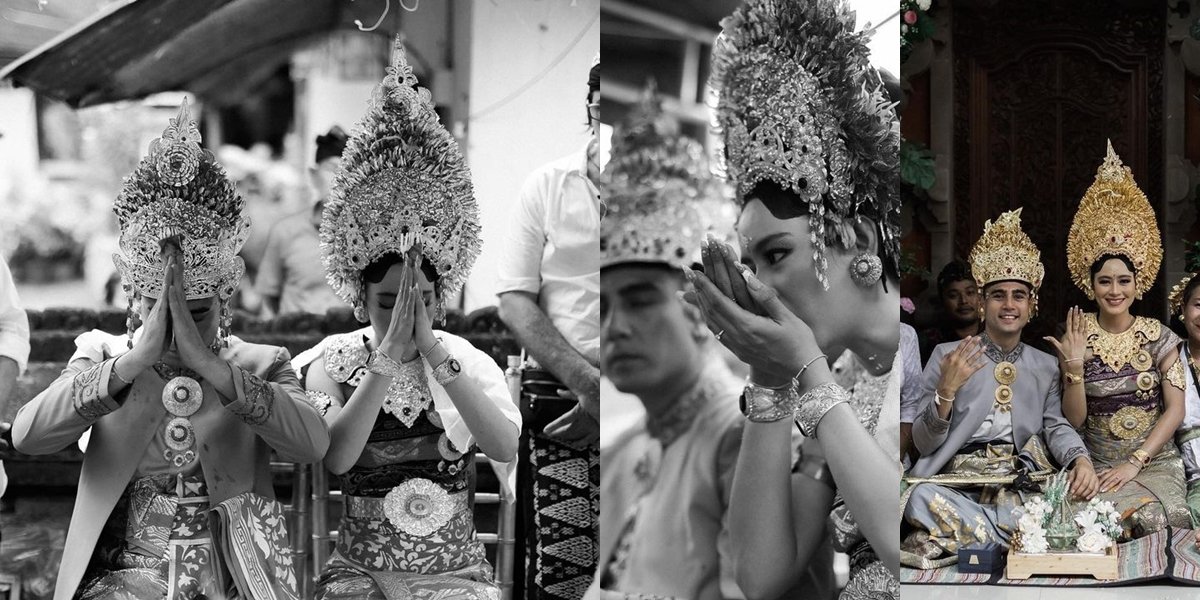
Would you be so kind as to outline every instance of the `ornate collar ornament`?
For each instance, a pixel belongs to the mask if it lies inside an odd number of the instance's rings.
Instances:
[[[759,182],[772,181],[807,205],[817,276],[828,290],[826,248],[835,244],[851,249],[855,241],[853,223],[860,217],[869,217],[878,224],[881,243],[893,269],[899,266],[899,198],[896,183],[898,168],[899,120],[877,72],[869,65],[866,33],[854,33],[855,17],[843,0],[748,0],[722,22],[723,31],[714,45],[710,85],[717,94],[716,117],[724,138],[724,171],[736,188],[736,200],[741,205]]]
[[[163,298],[162,282],[164,275],[161,244],[171,237],[176,239],[182,251],[185,296],[189,300],[218,296],[221,303],[221,321],[216,343],[223,345],[232,318],[229,301],[244,273],[244,261],[237,255],[248,237],[249,221],[242,213],[244,202],[212,154],[200,147],[201,137],[185,100],[161,137],[150,144],[149,152],[125,181],[113,207],[120,227],[119,252],[113,255],[133,315],[134,292],[157,299]],[[131,338],[134,323],[131,315],[129,322]]]
[[[1031,285],[1031,315],[1035,315],[1037,308],[1037,293],[1044,276],[1044,267],[1040,261],[1040,252],[1032,240],[1021,228],[1020,218],[1022,208],[1003,213],[993,222],[989,220],[985,224],[983,233],[972,249],[969,258],[972,274],[981,292],[989,284],[1004,281],[1019,281]]]
[[[1102,328],[1095,313],[1084,313],[1084,323],[1088,346],[1096,356],[1114,372],[1119,372],[1127,363],[1140,372],[1148,371],[1155,365],[1149,352],[1142,347],[1149,342],[1157,341],[1162,334],[1163,324],[1156,319],[1137,316],[1129,328],[1120,333],[1111,333]]]
[[[1095,177],[1080,203],[1068,235],[1067,249],[1068,267],[1075,283],[1090,299],[1094,299],[1091,283],[1091,266],[1100,257],[1106,255],[1124,256],[1132,262],[1137,272],[1136,291],[1139,298],[1155,283],[1162,258],[1162,244],[1155,214],[1145,195],[1136,185],[1130,169],[1123,164],[1108,141],[1107,154]]]
[[[444,316],[444,299],[460,290],[480,250],[480,224],[470,174],[456,141],[439,121],[428,90],[420,87],[407,60],[402,42],[397,38],[388,72],[369,103],[367,113],[356,126],[342,156],[342,164],[324,208],[320,236],[327,281],[342,299],[353,306],[357,320],[367,322],[362,271],[385,253],[403,254],[416,244],[440,277],[439,319]]]
[[[600,186],[608,211],[601,227],[602,268],[619,263],[665,263],[675,266],[689,266],[699,260],[699,252],[705,231],[718,225],[712,222],[719,209],[722,197],[719,184],[712,176],[702,147],[694,141],[679,134],[675,123],[664,114],[654,84],[649,83],[639,104],[624,123],[618,125],[613,141],[612,157],[601,177]]]

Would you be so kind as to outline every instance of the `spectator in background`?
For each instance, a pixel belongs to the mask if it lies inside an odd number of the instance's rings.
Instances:
[[[341,155],[348,137],[340,127],[334,126],[328,133],[317,137],[316,144],[315,166],[310,169],[310,181],[315,191],[316,202],[307,210],[283,219],[271,229],[262,261],[259,266],[254,288],[261,294],[268,315],[274,315],[299,312],[303,313],[324,314],[328,309],[345,306],[326,282],[318,235],[324,205],[341,164]]]
[[[601,199],[595,182],[599,175],[599,61],[597,57],[589,74],[587,108],[592,137],[584,150],[541,167],[528,177],[521,191],[499,260],[499,314],[528,354],[523,371],[521,406],[526,427],[522,434],[518,485],[524,506],[521,524],[525,534],[526,567],[525,595],[529,598],[579,599],[595,571],[598,501],[600,261],[599,254]],[[549,547],[573,547],[570,558]]]
[[[923,331],[920,340],[921,364],[925,365],[935,346],[944,343],[957,341],[982,332],[982,327],[980,298],[976,283],[967,264],[960,260],[954,260],[944,266],[937,278],[938,296],[941,309],[934,326]]]
[[[26,313],[20,306],[12,276],[4,259],[0,257],[0,413],[6,413],[8,404],[16,400],[15,396],[17,379],[26,366],[30,351],[30,331]],[[7,477],[0,462],[0,496],[2,496],[7,485]],[[0,432],[9,431],[10,423],[0,423]],[[6,441],[0,440],[0,449],[6,449],[11,445]]]

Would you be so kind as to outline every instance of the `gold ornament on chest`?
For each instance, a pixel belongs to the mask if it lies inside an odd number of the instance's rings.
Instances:
[[[1006,413],[1011,411],[1011,403],[1013,395],[1011,384],[1015,382],[1017,378],[1017,368],[1012,362],[1006,361],[1001,361],[994,369],[994,377],[998,384],[999,384],[995,391],[995,407],[1002,412]]]

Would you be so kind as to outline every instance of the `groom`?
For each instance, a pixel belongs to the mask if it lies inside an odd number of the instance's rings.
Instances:
[[[921,456],[906,476],[909,486],[902,497],[905,524],[912,530],[902,544],[902,564],[917,568],[935,568],[953,562],[960,546],[977,542],[998,542],[1007,546],[1017,524],[1015,510],[1021,506],[1028,474],[1045,474],[1056,468],[1049,460],[1070,469],[1070,490],[1077,498],[1090,499],[1098,490],[1098,480],[1083,441],[1062,414],[1060,375],[1056,358],[1021,343],[1020,335],[1036,307],[1036,295],[1044,274],[1038,249],[1020,227],[1020,209],[1002,214],[994,223],[988,222],[970,257],[971,270],[982,293],[984,333],[935,347],[923,376],[923,408],[913,425],[913,441]]]

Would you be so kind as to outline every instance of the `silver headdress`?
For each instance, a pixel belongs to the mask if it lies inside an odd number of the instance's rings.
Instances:
[[[154,298],[162,298],[164,271],[162,243],[173,238],[182,251],[185,293],[188,300],[218,296],[222,304],[220,341],[228,334],[231,315],[228,302],[240,282],[245,264],[238,254],[248,235],[249,219],[242,215],[244,202],[212,154],[200,147],[201,137],[185,99],[176,118],[172,119],[160,138],[150,143],[149,152],[125,181],[113,209],[120,227],[119,252],[113,256],[132,310],[133,291]],[[131,314],[130,329],[134,327]]]
[[[724,170],[736,189],[736,199],[741,204],[760,181],[769,180],[807,204],[817,275],[827,289],[825,248],[836,243],[848,248],[854,241],[851,223],[860,216],[871,217],[879,226],[881,243],[893,269],[899,270],[899,196],[896,188],[899,144],[899,121],[878,72],[869,64],[865,33],[854,33],[855,17],[843,0],[748,0],[722,22],[723,30],[714,47],[710,85],[718,93],[717,118],[725,140]]]
[[[427,89],[420,87],[405,56],[403,43],[397,38],[386,76],[374,93],[364,118],[357,124],[343,152],[341,168],[335,178],[329,200],[325,204],[320,234],[323,259],[329,284],[342,299],[354,306],[357,319],[367,321],[362,270],[386,253],[403,254],[416,244],[440,277],[441,298],[460,290],[480,250],[480,224],[469,171],[455,140],[440,123]],[[439,303],[438,312],[444,315],[444,307]]]
[[[721,198],[719,185],[712,176],[702,147],[696,142],[679,134],[676,124],[663,114],[660,99],[652,82],[647,87],[640,102],[624,123],[618,125],[614,136],[611,158],[601,178],[600,188],[609,210],[601,225],[602,268],[620,263],[638,262],[665,263],[675,266],[689,266],[696,262],[705,231],[711,226],[709,217]]]

